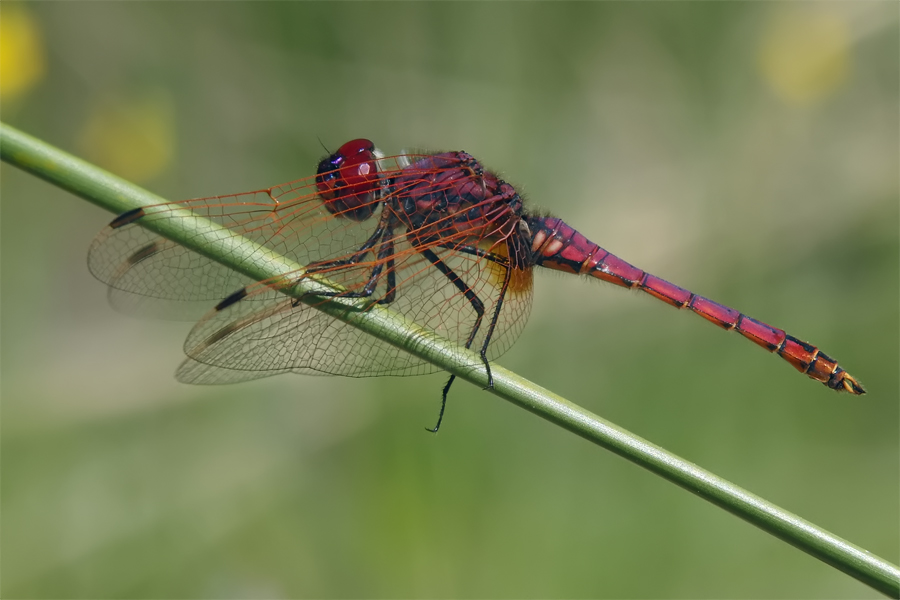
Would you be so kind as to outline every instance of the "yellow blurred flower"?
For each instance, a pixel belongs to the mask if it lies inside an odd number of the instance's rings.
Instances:
[[[167,96],[157,93],[123,102],[102,102],[97,105],[87,120],[79,137],[82,150],[86,157],[115,174],[135,182],[145,182],[160,174],[170,163],[174,155],[175,143],[174,115],[171,103]]]
[[[792,7],[780,10],[773,15],[763,36],[759,54],[759,64],[764,77],[775,92],[785,101],[800,105],[812,103],[835,91],[846,78],[849,68],[850,35],[848,26],[842,16],[818,5],[807,8]]]
[[[6,3],[0,9],[0,99],[8,99],[22,94],[35,85],[43,76],[45,67],[43,47],[39,28],[27,10],[19,3]]]

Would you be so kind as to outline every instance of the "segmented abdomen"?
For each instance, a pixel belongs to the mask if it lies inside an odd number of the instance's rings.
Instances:
[[[527,221],[532,235],[532,250],[535,264],[561,271],[592,276],[628,288],[638,288],[675,307],[687,308],[724,329],[734,330],[763,348],[776,353],[801,372],[833,389],[859,395],[865,393],[864,388],[832,359],[814,346],[787,334],[781,330],[755,320],[737,311],[686,290],[641,270],[593,243],[560,219],[547,217],[528,217]]]

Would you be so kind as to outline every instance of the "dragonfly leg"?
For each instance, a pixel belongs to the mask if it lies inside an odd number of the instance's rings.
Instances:
[[[477,317],[474,325],[465,344],[466,349],[470,348],[479,329],[484,315],[484,304],[456,273],[432,251],[425,249],[420,252],[428,260],[463,294],[475,310]],[[434,428],[426,428],[429,432],[436,433],[440,426],[446,405],[448,392],[456,376],[451,375],[442,392],[442,402],[438,422]],[[491,381],[490,366],[486,359],[482,356],[486,368],[488,373],[489,381]]]
[[[469,254],[481,258],[485,259],[505,267],[509,265],[509,260],[505,257],[486,251],[474,246],[462,245],[453,245],[445,244],[440,247],[460,252],[465,254]]]
[[[504,298],[507,294],[512,277],[512,270],[510,266],[506,264],[505,269],[505,277],[493,311],[492,317],[480,351],[481,358],[487,366],[489,364],[486,353],[498,321]],[[486,389],[493,389],[493,379],[489,366],[488,369],[488,385]]]
[[[395,300],[397,290],[395,266],[393,252],[393,241],[390,241],[391,251],[390,257],[387,260],[387,286],[388,290],[384,297],[377,302],[380,304],[389,304]]]
[[[387,261],[388,293],[377,303],[386,304],[392,302],[396,295],[396,281],[394,269],[394,246],[391,229],[386,227],[379,229],[373,237],[352,257],[348,259],[313,264],[308,267],[307,272],[315,273],[329,270],[336,267],[352,265],[357,263],[367,254],[378,241],[380,235],[382,245],[378,252],[376,263],[363,290],[359,292],[323,292],[310,295],[321,297],[367,298],[373,295],[382,276],[382,272]],[[295,303],[299,303],[299,298]]]
[[[455,375],[451,375],[447,382],[442,390],[442,401],[437,422],[434,428],[424,428],[431,433],[437,433],[441,425],[445,410],[447,401],[447,396],[449,392],[450,388],[456,377]]]
[[[384,238],[392,232],[387,223],[386,216],[372,235],[351,257],[344,259],[328,261],[321,261],[310,263],[306,268],[307,273],[315,273],[324,271],[332,268],[356,264],[362,260],[380,240],[384,243]]]
[[[505,257],[486,251],[474,246],[461,245],[449,246],[448,244],[447,248],[463,253],[473,255],[488,260],[497,264],[505,269],[504,281],[494,308],[488,330],[480,351],[480,355],[487,368],[488,378],[488,385],[485,389],[493,389],[493,379],[486,353],[499,317],[503,301],[510,285],[512,272],[509,259]]]

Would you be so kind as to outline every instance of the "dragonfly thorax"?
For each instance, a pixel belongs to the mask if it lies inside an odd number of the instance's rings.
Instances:
[[[449,246],[476,246],[488,240],[501,240],[513,233],[520,218],[522,202],[514,188],[483,168],[472,156],[464,152],[447,152],[424,157],[404,168],[387,186],[385,198],[390,211],[407,231],[407,237],[414,246],[421,246],[442,242]]]

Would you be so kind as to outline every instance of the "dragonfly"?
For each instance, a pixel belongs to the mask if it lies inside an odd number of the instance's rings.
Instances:
[[[439,368],[316,309],[316,303],[341,298],[362,299],[368,306],[386,305],[412,321],[479,353],[492,388],[491,363],[516,341],[530,315],[534,266],[589,277],[627,288],[638,289],[676,308],[687,309],[725,330],[733,330],[833,390],[862,395],[866,389],[820,349],[765,323],[639,269],[597,245],[559,218],[529,210],[515,188],[466,152],[407,152],[387,157],[368,139],[354,139],[321,160],[313,176],[258,191],[173,202],[131,210],[116,217],[92,243],[87,261],[93,275],[108,285],[111,304],[124,312],[199,319],[184,342],[186,358],[176,372],[176,379],[191,384],[228,384],[285,373],[340,375],[354,377],[426,374]],[[241,236],[254,242],[256,250],[231,260],[241,264],[263,259],[273,251],[303,266],[259,282],[151,231],[142,225],[199,218],[214,222],[224,236]],[[301,301],[284,293],[308,277],[325,277],[333,287]],[[443,387],[435,433],[441,426],[454,374]]]

